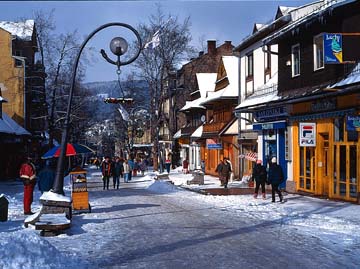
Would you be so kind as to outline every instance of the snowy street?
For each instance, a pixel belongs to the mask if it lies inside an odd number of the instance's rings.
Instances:
[[[329,201],[289,194],[286,203],[271,203],[271,198],[256,200],[250,195],[211,196],[185,190],[166,182],[153,180],[154,175],[150,173],[143,177],[136,177],[129,183],[122,183],[119,190],[103,190],[99,171],[90,170],[88,180],[88,187],[92,212],[73,215],[72,227],[63,234],[55,237],[42,237],[33,228],[22,228],[22,185],[8,194],[1,184],[1,191],[11,198],[9,207],[9,222],[0,223],[0,268],[167,268],[357,268],[360,261],[360,207],[353,204]],[[173,170],[169,178],[177,185],[190,177]],[[22,249],[21,243],[32,249],[32,256]],[[22,263],[25,259],[29,263]]]

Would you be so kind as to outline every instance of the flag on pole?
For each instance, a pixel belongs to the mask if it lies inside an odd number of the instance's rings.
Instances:
[[[120,112],[120,113],[124,121],[129,121],[129,114],[124,107],[120,104],[119,105],[118,111]]]
[[[151,40],[144,45],[144,48],[147,49],[154,49],[158,46],[160,45],[160,28],[159,30],[155,32]]]

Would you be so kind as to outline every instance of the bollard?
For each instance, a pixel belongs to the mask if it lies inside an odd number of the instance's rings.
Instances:
[[[4,194],[1,194],[0,197],[0,221],[4,222],[7,221],[8,217],[8,207],[9,203]]]

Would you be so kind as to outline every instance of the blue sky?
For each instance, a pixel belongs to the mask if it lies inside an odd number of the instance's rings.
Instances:
[[[154,14],[156,7],[156,3],[160,3],[164,12],[177,16],[181,21],[189,15],[191,22],[192,45],[200,49],[199,39],[203,36],[205,40],[217,40],[218,45],[229,39],[236,47],[243,39],[251,33],[254,23],[266,23],[274,18],[278,6],[299,6],[314,1],[310,0],[294,1],[252,1],[25,1],[14,1],[0,2],[0,20],[15,20],[21,17],[32,18],[32,11],[40,9],[45,10],[55,9],[56,32],[61,33],[70,32],[77,29],[79,34],[79,42],[83,41],[86,36],[101,25],[111,22],[120,22],[129,24],[135,27],[140,23],[147,23],[149,15]],[[117,79],[116,68],[103,60],[100,55],[95,55],[95,63],[86,68],[86,81],[107,81]],[[111,29],[92,38],[89,44],[98,51],[103,47],[107,52],[110,40],[118,34],[113,33],[122,29]],[[123,33],[124,38],[129,33]],[[131,66],[124,66],[123,68],[131,68]]]

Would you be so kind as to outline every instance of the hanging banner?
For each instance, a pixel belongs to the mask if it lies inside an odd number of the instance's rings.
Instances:
[[[316,123],[299,123],[299,143],[301,147],[315,147],[316,145]]]
[[[342,35],[340,34],[325,33],[323,36],[324,46],[324,60],[325,64],[336,64],[343,63],[342,46]]]

